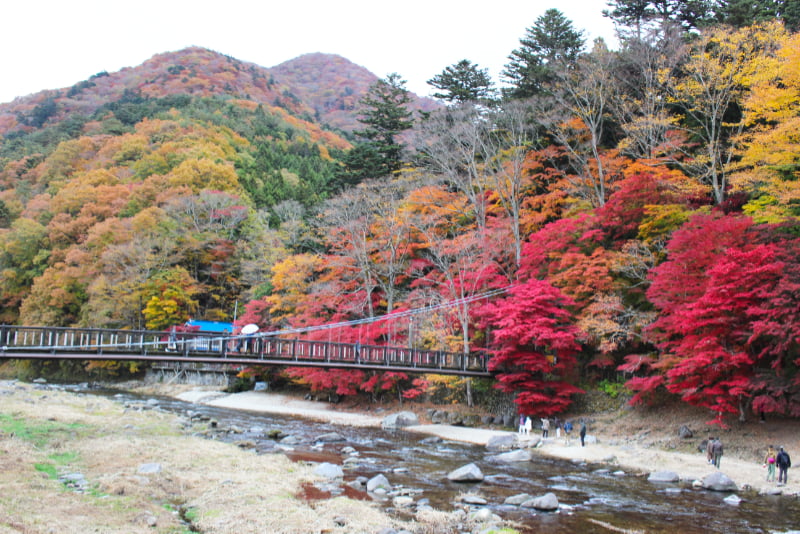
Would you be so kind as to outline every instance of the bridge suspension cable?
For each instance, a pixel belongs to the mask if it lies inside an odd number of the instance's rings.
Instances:
[[[404,310],[400,312],[393,313],[372,317],[321,325],[307,327],[284,329],[266,332],[259,332],[258,336],[272,336],[303,333],[322,330],[326,330],[374,323],[389,320],[393,320],[450,308],[482,300],[506,293],[516,285],[510,285],[505,287],[474,295],[444,302],[429,306]]]
[[[290,334],[300,334],[315,331],[327,330],[374,323],[382,321],[393,320],[455,307],[490,298],[506,293],[516,285],[509,285],[504,287],[481,293],[424,307],[410,309],[399,312],[372,317],[308,327],[292,328],[262,332],[254,334],[242,334],[211,337],[206,339],[210,342],[225,341],[233,341],[241,339],[251,339],[255,337],[271,337]],[[176,341],[169,339],[142,343],[143,346],[157,346],[168,345]],[[92,345],[98,348],[119,348],[127,345],[124,343],[103,343]],[[46,345],[41,347],[28,347],[31,348],[51,349],[66,348],[61,346]],[[190,332],[182,332],[178,335],[190,335]],[[173,336],[172,332],[168,332],[164,335]]]

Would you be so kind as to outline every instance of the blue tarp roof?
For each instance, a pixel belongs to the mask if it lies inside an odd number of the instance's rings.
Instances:
[[[190,326],[199,327],[199,332],[224,333],[230,333],[233,331],[234,327],[233,323],[196,320],[190,320],[186,322],[186,326]]]

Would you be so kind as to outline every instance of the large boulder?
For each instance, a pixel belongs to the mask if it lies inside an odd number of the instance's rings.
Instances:
[[[517,447],[519,440],[517,434],[508,433],[504,434],[496,435],[490,437],[486,446],[489,451],[507,451]]]
[[[415,413],[408,411],[387,415],[382,422],[382,428],[387,429],[399,428],[409,426],[414,426],[419,424],[419,421]]]
[[[449,412],[447,419],[447,424],[455,426],[459,426],[463,424],[463,419],[462,415],[457,412]]]
[[[459,468],[449,473],[447,477],[450,481],[459,482],[478,482],[484,480],[484,475],[475,463],[470,463]]]
[[[368,492],[373,492],[378,489],[382,489],[386,491],[391,491],[392,487],[388,479],[382,474],[378,474],[367,481],[366,488]]]
[[[343,478],[343,471],[340,465],[325,462],[320,464],[314,469],[313,473],[318,476],[331,480]]]
[[[434,424],[446,424],[448,417],[448,412],[441,410],[436,410],[431,417],[431,422]]]
[[[527,462],[531,461],[532,457],[531,453],[529,451],[521,449],[515,450],[488,457],[486,459],[493,462],[500,463],[506,463]]]
[[[548,493],[542,496],[537,497],[523,503],[521,506],[527,508],[533,508],[537,510],[548,511],[558,510],[559,504],[557,497],[552,493]]]
[[[680,439],[689,439],[693,437],[693,433],[691,429],[686,425],[681,425],[678,431],[678,435]]]
[[[702,479],[702,487],[711,491],[730,492],[739,490],[735,482],[722,472],[715,472],[708,475]]]
[[[480,416],[472,414],[468,414],[463,416],[462,422],[463,426],[470,427],[477,427],[480,423]]]
[[[672,483],[679,482],[680,478],[678,474],[674,472],[670,471],[658,471],[656,472],[651,472],[647,480],[651,482],[662,483]]]

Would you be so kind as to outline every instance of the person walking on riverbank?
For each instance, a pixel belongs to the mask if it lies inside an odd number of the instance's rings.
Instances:
[[[570,435],[571,431],[573,428],[571,421],[567,420],[564,424],[565,445],[569,447],[570,441]]]
[[[581,445],[583,447],[585,447],[585,438],[587,431],[586,425],[584,421],[581,421],[581,426],[579,434],[580,435]]]
[[[787,471],[791,466],[791,462],[790,457],[786,451],[785,451],[783,446],[781,446],[777,455],[776,460],[776,464],[778,468],[778,485],[785,485],[788,479],[788,475]]]
[[[542,425],[542,438],[545,439],[547,438],[549,433],[550,423],[548,418],[543,418],[541,419]]]
[[[713,464],[713,445],[715,438],[710,434],[706,442],[706,448],[707,464]]]
[[[525,434],[525,416],[521,414],[519,420],[519,424],[518,433],[522,435]]]
[[[766,482],[773,482],[775,479],[776,457],[777,455],[775,450],[772,445],[770,445],[764,459],[764,465],[767,469]]]
[[[713,463],[716,468],[720,470],[721,459],[723,452],[723,445],[720,438],[716,438],[712,443],[711,448],[713,459]]]

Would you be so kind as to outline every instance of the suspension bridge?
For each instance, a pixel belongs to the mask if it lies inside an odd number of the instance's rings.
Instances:
[[[462,353],[394,346],[373,345],[287,338],[285,334],[272,332],[247,335],[225,336],[200,332],[180,332],[136,330],[2,325],[0,329],[0,358],[35,360],[126,361],[186,364],[224,364],[232,366],[294,366],[442,374],[477,377],[491,377],[488,367],[488,354],[484,351]]]

